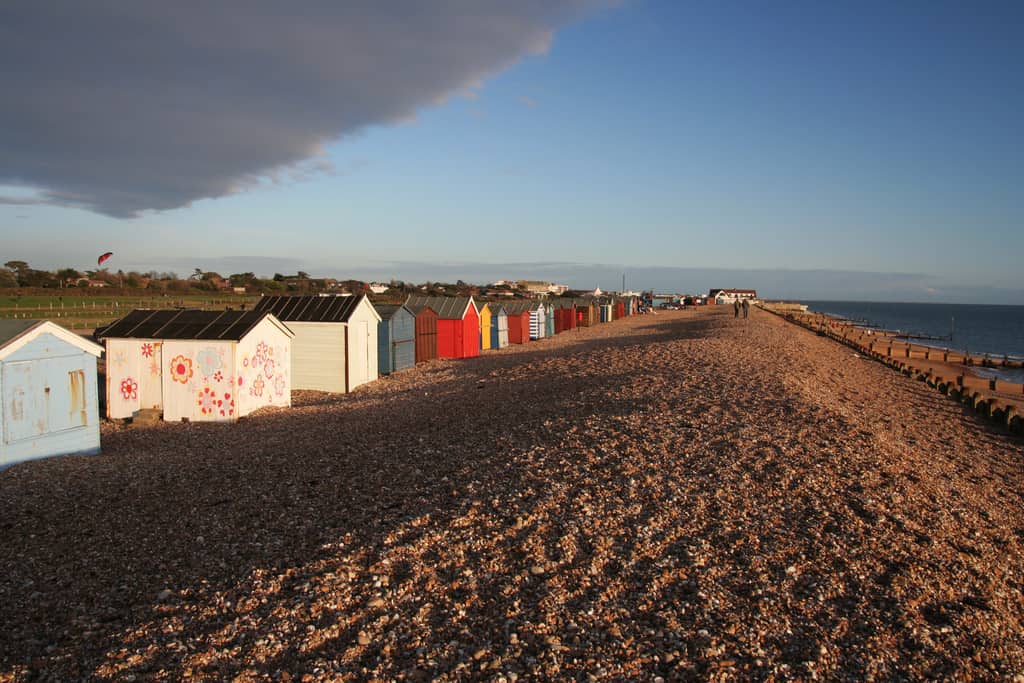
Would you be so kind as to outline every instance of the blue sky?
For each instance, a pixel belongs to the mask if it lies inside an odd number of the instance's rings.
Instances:
[[[1024,302],[1022,143],[1024,48],[1018,38],[1024,7],[1016,3],[683,3],[640,0],[622,3],[523,3],[522,11],[479,4],[477,22],[462,20],[460,3],[437,2],[434,17],[415,17],[416,2],[382,16],[372,2],[320,20],[325,36],[278,44],[253,58],[259,36],[274,35],[255,10],[234,44],[209,28],[224,18],[170,16],[155,7],[128,24],[103,17],[98,5],[76,23],[95,21],[99,38],[79,49],[102,97],[74,89],[66,64],[21,57],[26,69],[4,89],[28,94],[24,112],[0,123],[0,219],[6,259],[21,258],[38,267],[89,266],[100,251],[115,250],[112,269],[284,272],[371,279],[488,279],[545,276],[574,286],[616,288],[625,272],[632,288],[758,287],[768,297]],[[147,21],[177,29],[162,49],[134,45]],[[19,35],[61,32],[27,3]],[[331,39],[333,29],[367,33],[367,42]],[[122,75],[117,68],[134,49],[143,54]]]

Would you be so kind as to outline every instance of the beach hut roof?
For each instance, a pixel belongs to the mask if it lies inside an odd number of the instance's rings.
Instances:
[[[99,357],[103,351],[102,347],[50,321],[21,319],[1,319],[0,324],[0,360],[11,355],[26,344],[40,335],[47,333],[51,334],[66,342],[79,348],[83,351]]]
[[[412,310],[408,309],[404,304],[380,304],[374,303],[373,305],[376,311],[382,320],[390,320],[400,309],[404,309],[412,315],[415,315]]]
[[[326,322],[347,323],[366,295],[356,296],[343,296],[339,295],[321,296],[304,295],[298,296],[277,295],[261,297],[254,310],[271,312],[280,320],[287,322]]]
[[[406,303],[406,307],[418,314],[423,308],[428,307],[432,309],[437,313],[439,318],[446,319],[454,319],[458,320],[464,318],[468,308],[473,302],[472,297],[436,297],[411,295]]]
[[[274,316],[265,310],[244,311],[230,310],[220,311],[185,309],[162,310],[136,309],[104,329],[98,338],[131,338],[197,340],[222,340],[239,341],[268,316],[290,338],[295,335]]]

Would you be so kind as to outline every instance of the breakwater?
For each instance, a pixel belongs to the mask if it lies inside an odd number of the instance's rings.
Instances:
[[[986,376],[985,369],[1021,369],[1021,361],[1008,356],[996,357],[987,354],[977,357],[967,352],[915,343],[894,333],[866,329],[850,321],[836,318],[827,314],[775,309],[767,304],[764,309],[806,329],[839,342],[908,376],[925,383],[979,414],[1017,434],[1024,434],[1024,384],[1002,380],[996,376]]]

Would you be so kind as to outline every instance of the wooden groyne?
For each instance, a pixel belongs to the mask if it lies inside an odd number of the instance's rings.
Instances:
[[[825,314],[774,310],[766,305],[764,309],[792,323],[845,345],[864,355],[887,365],[909,377],[925,383],[1015,434],[1024,434],[1024,384],[978,376],[972,372],[972,368],[1022,368],[1022,361],[1008,357],[993,357],[987,353],[979,357],[964,351],[928,346],[900,338],[894,333],[872,330]]]

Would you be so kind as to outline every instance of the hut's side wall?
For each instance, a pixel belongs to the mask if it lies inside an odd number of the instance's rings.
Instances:
[[[242,417],[259,408],[270,406],[291,406],[292,340],[268,319],[264,319],[239,342],[236,348],[236,369],[238,388],[238,417]]]
[[[142,401],[143,396],[157,396],[157,408],[162,404],[161,368],[160,355],[157,351],[158,344],[151,340],[129,339],[108,339],[105,344],[106,348],[106,416],[111,419],[124,419],[130,417],[143,406]]]
[[[348,319],[348,363],[349,367],[347,391],[351,391],[357,387],[378,379],[378,359],[377,336],[379,318],[368,300],[364,300]]]
[[[100,452],[100,445],[96,358],[50,334],[42,334],[0,362],[0,394],[3,402],[0,423],[0,468],[24,461],[63,454],[94,454]]]

